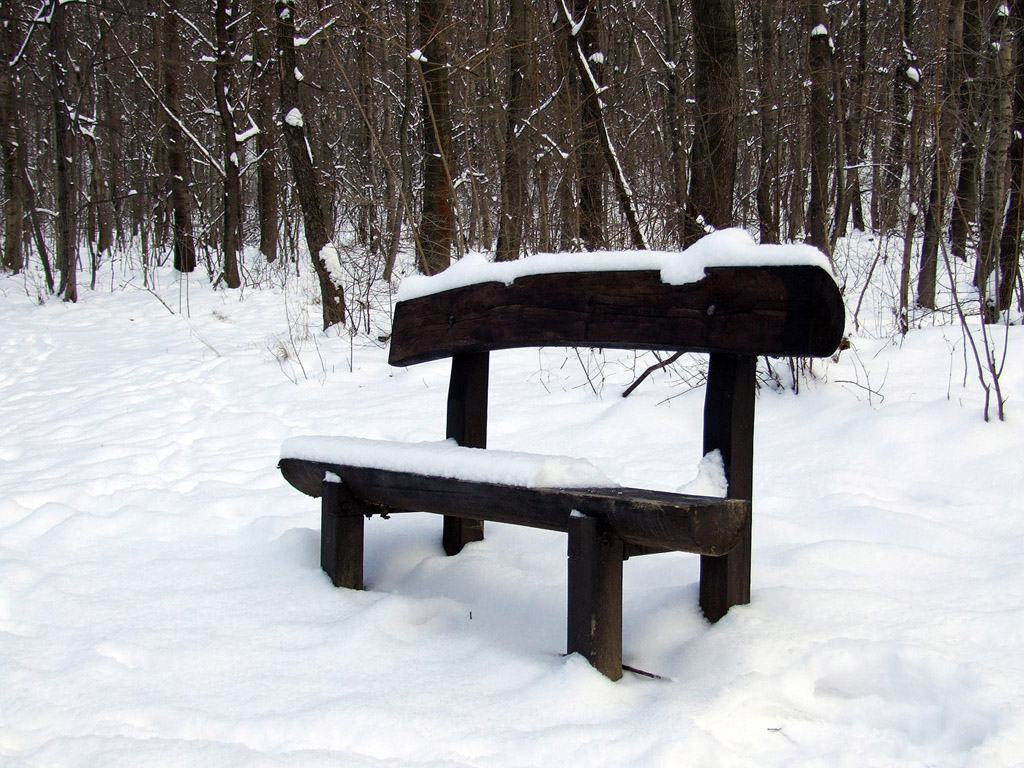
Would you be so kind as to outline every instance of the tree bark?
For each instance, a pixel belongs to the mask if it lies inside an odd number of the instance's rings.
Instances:
[[[736,20],[733,0],[691,0],[694,42],[694,85],[696,108],[694,136],[691,151],[685,244],[690,245],[706,233],[708,227],[721,228],[733,225],[733,198],[738,152],[736,120],[739,107],[739,67]]]
[[[294,184],[303,216],[305,239],[320,284],[324,328],[345,323],[345,304],[342,283],[343,275],[338,252],[331,242],[331,227],[321,194],[322,182],[314,164],[311,147],[305,131],[306,114],[303,110],[297,74],[294,9],[292,0],[276,0],[275,9],[277,20],[277,51],[279,67],[280,104],[283,122],[282,129],[293,175]]]
[[[260,251],[269,263],[275,261],[278,255],[279,203],[280,195],[277,164],[276,136],[277,132],[273,116],[273,93],[276,86],[273,82],[277,69],[273,64],[273,4],[267,0],[250,0],[250,10],[252,17],[254,103],[252,113],[259,132],[256,138],[257,208],[260,236]]]
[[[982,302],[982,316],[988,322],[994,321],[997,314],[993,292],[989,288],[988,282],[997,261],[1007,190],[1007,156],[1011,138],[1013,73],[1011,45],[1008,28],[1009,18],[1004,12],[1006,6],[1000,6],[996,12],[992,26],[989,61],[989,71],[992,85],[991,116],[979,217],[979,240],[974,280]]]
[[[527,209],[528,147],[525,122],[533,99],[532,85],[529,79],[530,31],[530,5],[528,0],[509,0],[509,18],[505,41],[508,63],[508,80],[506,88],[504,155],[501,180],[501,209],[495,259],[502,261],[518,259],[522,249],[522,238]]]
[[[436,274],[451,264],[451,253],[455,232],[451,106],[449,96],[448,51],[446,32],[449,21],[445,13],[447,7],[444,0],[419,0],[421,53],[419,61],[424,92],[423,107],[423,196],[418,238],[418,265],[424,274]]]
[[[11,7],[5,3],[0,9],[0,54],[4,58],[0,63],[0,159],[3,169],[4,195],[4,243],[2,265],[4,271],[18,274],[24,267],[24,252],[23,248],[25,196],[21,179],[24,172],[20,166],[23,155],[19,133],[20,122],[17,95],[16,75],[11,62],[16,52],[19,29]]]
[[[612,175],[613,182],[622,212],[626,219],[632,247],[636,249],[647,249],[647,244],[641,230],[635,208],[632,189],[625,177],[625,173],[609,133],[604,114],[605,106],[601,96],[602,87],[600,73],[604,66],[604,53],[597,48],[588,52],[587,41],[581,30],[579,35],[570,35],[571,56],[574,60],[584,96],[584,120],[592,119],[596,130],[603,163],[601,177],[603,177],[603,165],[606,164]],[[599,242],[605,244],[603,203],[598,219],[601,235]],[[594,114],[588,117],[587,104],[594,108]],[[581,222],[585,214],[581,192]],[[599,245],[588,249],[593,250],[605,246]],[[587,163],[591,162],[591,158],[585,158]],[[588,135],[586,128],[582,134]],[[588,241],[584,238],[585,247]],[[591,8],[591,16],[595,13]],[[567,5],[562,10],[567,11]],[[585,19],[582,24],[586,26]]]
[[[777,85],[779,74],[777,63],[775,26],[777,15],[777,5],[775,0],[763,0],[759,5],[758,31],[757,40],[758,45],[759,117],[760,140],[758,177],[756,199],[760,238],[761,243],[780,243],[779,169],[778,104],[779,95]]]
[[[65,301],[77,302],[77,232],[75,168],[76,146],[70,99],[70,81],[73,72],[68,49],[67,18],[67,4],[52,0],[49,7],[49,41],[48,54],[51,72],[51,91],[54,119],[56,166],[57,226],[57,263],[61,278],[59,292]]]
[[[925,216],[921,257],[921,270],[918,278],[917,293],[918,306],[934,309],[938,261],[939,242],[942,236],[944,213],[952,176],[951,153],[958,117],[958,104],[955,96],[962,86],[960,79],[963,68],[964,0],[949,0],[946,43],[941,89],[942,102],[938,108],[935,145],[927,207]]]
[[[901,185],[906,159],[906,141],[908,129],[910,90],[914,83],[907,74],[914,64],[909,58],[909,50],[907,46],[912,20],[905,11],[904,3],[900,3],[898,16],[902,30],[903,50],[894,65],[893,90],[891,114],[891,130],[880,161],[880,174],[873,192],[875,216],[874,226],[882,233],[892,232],[898,224]]]
[[[845,172],[837,179],[842,185],[842,199],[837,205],[832,242],[847,234],[849,222],[852,214],[854,228],[862,231],[866,229],[861,194],[859,170],[861,164],[865,117],[868,95],[867,80],[868,17],[866,0],[857,0],[857,49],[855,74],[847,91],[846,102],[848,111],[842,129],[844,140],[843,157],[845,161]]]
[[[224,281],[229,288],[238,288],[241,284],[238,263],[238,253],[241,247],[241,225],[242,221],[239,146],[236,136],[236,125],[231,103],[233,72],[236,44],[234,31],[238,22],[238,0],[216,0],[215,13],[215,31],[216,59],[214,73],[214,83],[215,97],[222,135],[224,172],[222,198],[223,206],[222,228],[223,272]]]
[[[960,165],[953,202],[949,236],[951,253],[961,259],[966,259],[968,239],[973,230],[978,206],[978,178],[984,102],[977,81],[984,57],[983,48],[984,43],[981,0],[965,0],[964,11],[963,56],[957,110],[960,117]]]
[[[1020,39],[1024,31],[1024,0],[1014,0],[1011,11],[1011,22],[1016,45],[1014,52],[1015,79],[1012,99],[1013,119],[1013,136],[1009,149],[1009,186],[1010,198],[1001,238],[996,289],[996,307],[1000,313],[1010,309],[1013,293],[1018,283],[1020,272],[1021,237],[1024,232],[1024,40]]]
[[[163,120],[163,136],[167,159],[171,195],[173,238],[173,266],[177,271],[189,273],[195,270],[197,262],[192,220],[189,166],[183,132],[179,123],[181,119],[181,96],[183,85],[181,81],[181,57],[182,44],[179,36],[178,19],[180,11],[180,0],[166,0],[168,6],[162,15],[162,55],[161,67],[163,98],[166,113]]]
[[[833,120],[830,90],[833,82],[832,65],[832,45],[826,14],[822,0],[809,0],[807,7],[807,23],[810,33],[808,57],[811,80],[811,95],[809,121],[811,160],[811,182],[808,212],[809,233],[808,242],[828,254],[832,251],[827,227],[828,186],[831,152],[831,129]]]
[[[679,0],[664,0],[662,22],[665,32],[665,119],[670,147],[668,157],[669,172],[668,229],[674,242],[681,245],[684,241],[685,221],[687,198],[687,156],[685,143],[686,127],[684,117],[684,93],[680,24],[682,13]]]
[[[575,0],[572,25],[568,37],[569,55],[577,71],[578,100],[580,105],[580,124],[578,180],[579,233],[585,250],[598,250],[606,247],[603,191],[605,160],[602,152],[600,131],[601,115],[599,96],[579,68],[580,55],[591,64],[591,70],[599,88],[602,79],[603,59],[600,49],[601,19],[597,0]]]

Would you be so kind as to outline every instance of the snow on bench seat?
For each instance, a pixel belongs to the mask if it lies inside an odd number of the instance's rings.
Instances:
[[[469,482],[499,484],[524,488],[611,488],[619,487],[588,460],[554,455],[546,455],[459,446],[455,439],[411,443],[350,437],[307,436],[287,439],[282,446],[280,459],[298,459],[323,463],[412,473]]]

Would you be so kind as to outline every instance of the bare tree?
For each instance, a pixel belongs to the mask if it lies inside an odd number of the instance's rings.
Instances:
[[[196,250],[192,222],[192,208],[189,165],[181,119],[181,97],[183,86],[181,75],[183,46],[179,33],[180,0],[163,0],[165,7],[161,23],[161,37],[162,51],[161,66],[163,109],[162,132],[167,161],[173,226],[173,266],[177,271],[189,273],[195,270],[197,263]]]
[[[449,21],[445,13],[446,7],[444,0],[419,0],[420,44],[418,57],[423,88],[423,195],[418,237],[418,264],[424,273],[433,274],[446,268],[450,263],[455,227],[451,106],[449,93],[448,52],[446,33]]]
[[[66,301],[77,302],[77,225],[76,172],[73,164],[77,155],[72,113],[74,108],[71,102],[71,82],[74,70],[70,61],[68,30],[67,5],[56,0],[50,0],[46,13],[48,32],[48,56],[50,61],[51,89],[54,122],[57,213],[57,262],[62,282],[58,290]]]
[[[921,271],[918,279],[917,302],[921,307],[934,308],[938,261],[939,241],[942,236],[944,215],[952,171],[952,149],[958,117],[958,103],[955,97],[961,86],[960,80],[964,63],[964,0],[949,0],[946,38],[942,72],[940,109],[936,111],[936,134],[928,201],[925,216],[921,257]]]
[[[324,328],[345,322],[345,305],[343,287],[344,276],[338,251],[331,241],[332,224],[327,215],[322,194],[322,182],[313,160],[312,148],[306,133],[306,114],[303,110],[299,85],[303,78],[298,62],[295,45],[296,33],[293,0],[276,0],[275,11],[277,22],[277,53],[279,65],[280,102],[283,119],[282,129],[291,166],[294,185],[302,211],[306,243],[320,284]]]
[[[15,273],[20,272],[24,265],[23,238],[23,227],[25,204],[21,164],[22,154],[19,132],[20,121],[16,91],[17,87],[16,76],[12,62],[17,50],[19,28],[11,3],[4,3],[0,8],[0,109],[0,161],[3,167],[4,195],[4,243],[2,265],[4,270]]]
[[[972,233],[978,205],[978,183],[980,154],[983,142],[983,124],[984,98],[978,83],[984,58],[983,16],[981,0],[964,0],[964,21],[962,71],[959,87],[957,110],[960,124],[959,149],[960,164],[954,196],[949,232],[951,253],[964,260],[967,256],[967,243]]]
[[[974,281],[982,300],[982,312],[987,321],[993,321],[996,315],[995,298],[987,283],[996,265],[1007,193],[1007,156],[1011,138],[1013,73],[1012,68],[1012,51],[1009,34],[1009,9],[1003,4],[996,9],[993,19],[987,66],[991,88],[989,131],[985,161],[985,168],[979,214],[979,239]]]
[[[505,41],[508,63],[506,94],[504,155],[501,180],[501,206],[496,258],[500,261],[517,259],[520,255],[524,225],[527,213],[528,148],[527,144],[526,121],[534,97],[529,76],[531,34],[530,36],[531,6],[528,0],[509,0],[509,18]]]
[[[811,79],[811,97],[809,123],[811,146],[811,187],[808,216],[810,230],[808,242],[829,254],[831,244],[827,228],[828,184],[831,155],[831,134],[833,122],[831,90],[833,80],[832,65],[833,45],[824,6],[821,0],[810,0],[807,4],[807,24],[810,35],[808,51],[809,67]]]
[[[759,101],[758,106],[760,126],[760,160],[756,196],[760,240],[764,243],[776,243],[780,241],[779,169],[778,104],[778,86],[779,70],[776,64],[777,59],[775,27],[779,3],[775,0],[763,0],[758,5],[759,17],[757,21],[757,28]]]
[[[278,71],[273,61],[274,45],[273,4],[271,0],[250,0],[250,10],[252,25],[252,74],[254,93],[252,115],[259,132],[256,137],[257,192],[256,196],[260,251],[269,263],[277,259],[279,231],[279,188],[275,137],[278,133],[274,123],[273,94],[277,87],[273,81]]]
[[[996,310],[989,319],[995,319],[1002,312],[1010,309],[1013,293],[1018,286],[1020,275],[1021,236],[1024,231],[1024,38],[1024,0],[1014,0],[1011,11],[1011,26],[1016,41],[1013,66],[1015,77],[1012,99],[1012,138],[1009,148],[1009,202],[1001,236],[999,258],[994,300]]]
[[[236,47],[235,32],[239,21],[237,0],[215,0],[215,66],[213,79],[216,105],[221,127],[223,153],[222,238],[223,278],[229,288],[238,288],[241,284],[238,263],[238,254],[242,241],[241,231],[242,215],[239,146],[233,104],[233,72]]]
[[[696,106],[694,135],[690,158],[690,177],[687,208],[685,244],[690,244],[706,233],[706,226],[721,228],[733,225],[733,200],[738,152],[736,119],[739,106],[739,68],[736,18],[733,0],[691,0],[694,42],[694,91]]]

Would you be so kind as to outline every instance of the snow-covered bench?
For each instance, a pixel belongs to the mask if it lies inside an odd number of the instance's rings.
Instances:
[[[755,365],[757,356],[829,356],[838,348],[844,328],[844,303],[822,255],[803,246],[756,246],[742,233],[728,231],[706,238],[683,254],[636,253],[544,256],[502,264],[462,263],[436,277],[406,281],[395,309],[389,363],[400,366],[451,357],[446,443],[414,444],[325,437],[291,439],[284,444],[279,465],[286,479],[305,494],[322,497],[321,565],[338,587],[362,588],[364,520],[374,514],[425,511],[444,515],[443,546],[450,556],[481,537],[487,520],[568,532],[568,652],[579,652],[610,679],[621,677],[622,560],[633,556],[673,550],[701,554],[700,605],[708,620],[718,621],[732,605],[749,603]],[[727,483],[726,499],[617,487],[587,462],[565,458],[486,450],[489,351],[524,346],[592,347],[707,352],[710,358],[704,414],[704,454],[719,452]]]

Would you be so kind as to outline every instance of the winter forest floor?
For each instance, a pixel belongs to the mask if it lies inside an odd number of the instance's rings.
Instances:
[[[322,332],[310,276],[266,271],[257,290],[213,291],[204,277],[155,270],[150,291],[124,257],[105,267],[97,291],[82,290],[78,305],[39,301],[35,274],[0,279],[0,764],[22,766],[345,766],[627,766],[1006,766],[1024,763],[1024,497],[1024,336],[1019,326],[998,328],[996,342],[1008,341],[1002,384],[1008,420],[983,421],[983,394],[964,333],[951,312],[917,316],[906,337],[893,333],[893,267],[875,259],[876,243],[866,236],[841,244],[835,263],[849,306],[852,349],[816,365],[797,393],[764,381],[757,403],[752,602],[708,626],[696,608],[697,557],[680,553],[630,560],[625,567],[624,662],[662,679],[631,674],[612,684],[577,657],[565,657],[565,536],[499,525],[455,559],[442,556],[438,518],[414,514],[367,523],[366,592],[335,590],[318,567],[319,504],[288,487],[275,466],[283,439],[309,433],[431,441],[444,435],[445,362],[391,370],[386,363],[387,297],[375,294],[371,333]],[[649,355],[523,350],[493,356],[489,441],[492,447],[585,457],[619,483],[674,490],[697,473],[703,398],[699,360],[657,373],[625,400],[619,394],[654,360]]]

